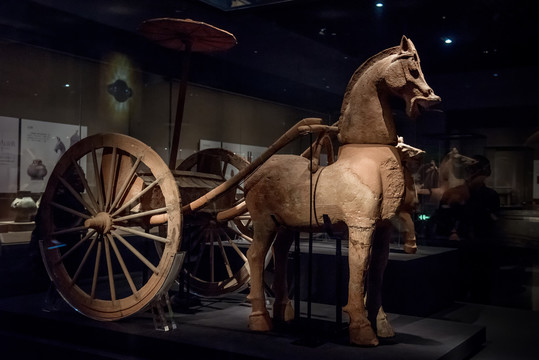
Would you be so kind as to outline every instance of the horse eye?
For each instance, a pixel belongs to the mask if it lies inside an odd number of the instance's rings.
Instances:
[[[417,68],[413,67],[412,66],[409,70],[410,74],[413,78],[418,78],[419,76],[419,70]]]

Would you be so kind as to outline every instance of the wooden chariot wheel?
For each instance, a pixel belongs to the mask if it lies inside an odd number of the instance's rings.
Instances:
[[[141,311],[163,294],[177,277],[181,261],[178,255],[182,218],[179,192],[172,174],[158,154],[142,142],[128,136],[119,134],[100,134],[88,137],[76,143],[63,155],[52,172],[41,201],[38,223],[42,256],[49,275],[62,297],[75,309],[88,317],[100,320],[117,320]],[[154,242],[162,243],[162,254],[157,253]],[[154,224],[167,224],[158,227]]]
[[[233,187],[207,206],[201,210],[184,216],[182,248],[187,253],[183,269],[183,276],[188,276],[190,293],[208,297],[219,296],[245,288],[248,284],[250,276],[245,252],[252,241],[252,229],[249,215],[245,214],[226,222],[220,222],[216,220],[216,214],[220,211],[228,209],[245,198],[241,182],[237,187]],[[206,149],[192,155],[186,159],[179,165],[177,170],[181,171],[184,179],[180,185],[182,199],[186,198],[185,204],[203,195],[236,174],[242,169],[249,165],[248,161],[230,151],[222,149]],[[191,172],[193,176],[188,183],[184,172]]]

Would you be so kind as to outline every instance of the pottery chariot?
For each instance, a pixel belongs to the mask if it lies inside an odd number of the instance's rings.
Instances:
[[[324,215],[348,231],[350,276],[348,304],[345,308],[350,317],[350,341],[355,344],[372,346],[378,343],[377,336],[392,336],[392,331],[381,306],[381,279],[388,255],[388,235],[392,222],[402,208],[406,184],[397,137],[389,105],[389,96],[399,96],[405,100],[408,115],[414,117],[425,107],[440,101],[423,77],[417,52],[412,42],[404,36],[400,45],[383,51],[369,59],[354,73],[345,94],[340,120],[336,126],[323,125],[321,119],[310,118],[302,120],[277,140],[261,156],[250,163],[227,151],[220,149],[200,151],[176,167],[167,166],[156,152],[138,140],[122,134],[96,134],[78,141],[63,154],[50,176],[41,204],[39,218],[39,238],[44,262],[49,275],[60,294],[73,308],[90,318],[107,321],[125,318],[146,309],[165,293],[180,274],[189,280],[190,290],[198,294],[213,296],[243,289],[250,283],[249,299],[253,308],[248,324],[254,331],[267,331],[273,326],[266,306],[263,284],[263,274],[269,250],[273,243],[276,270],[273,321],[290,321],[290,306],[284,278],[289,239],[275,239],[278,226],[294,231],[307,230],[312,223],[319,230]],[[307,132],[318,134],[319,139],[313,148],[313,168],[306,156],[274,155],[280,148]],[[320,146],[327,143],[329,136],[338,136],[340,144],[337,160],[326,166],[317,166]],[[309,178],[314,179],[313,200],[309,201]],[[181,251],[188,253],[182,267]],[[370,267],[369,282],[364,280]]]

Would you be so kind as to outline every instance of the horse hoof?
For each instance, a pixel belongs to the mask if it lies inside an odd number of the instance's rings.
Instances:
[[[371,325],[355,326],[351,325],[349,329],[350,343],[356,345],[368,347],[373,347],[378,345],[379,341],[373,330],[370,326]]]
[[[395,336],[395,333],[391,325],[386,321],[377,321],[377,336],[381,338],[390,338]]]
[[[273,317],[274,321],[285,322],[291,322],[294,318],[294,309],[293,309],[291,301],[287,301],[289,302],[283,304],[281,303],[274,303],[273,306]]]
[[[408,254],[415,254],[417,251],[417,245],[413,244],[415,245],[406,244],[405,242],[404,247],[404,252]]]
[[[268,331],[272,330],[272,322],[268,312],[266,311],[267,312],[253,313],[249,316],[249,329],[253,331],[267,332]]]
[[[387,315],[384,311],[382,307],[381,306],[378,312],[376,320],[376,324],[377,336],[381,338],[390,338],[395,336],[395,333],[392,327],[389,322]]]
[[[377,336],[381,338],[391,338],[395,336],[394,330],[390,326],[386,328],[379,327],[377,330]]]

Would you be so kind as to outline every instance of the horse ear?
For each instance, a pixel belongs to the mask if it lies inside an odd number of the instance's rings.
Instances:
[[[404,35],[403,35],[400,46],[401,50],[401,53],[409,52],[413,52],[415,51],[415,47],[412,41],[409,39]]]

